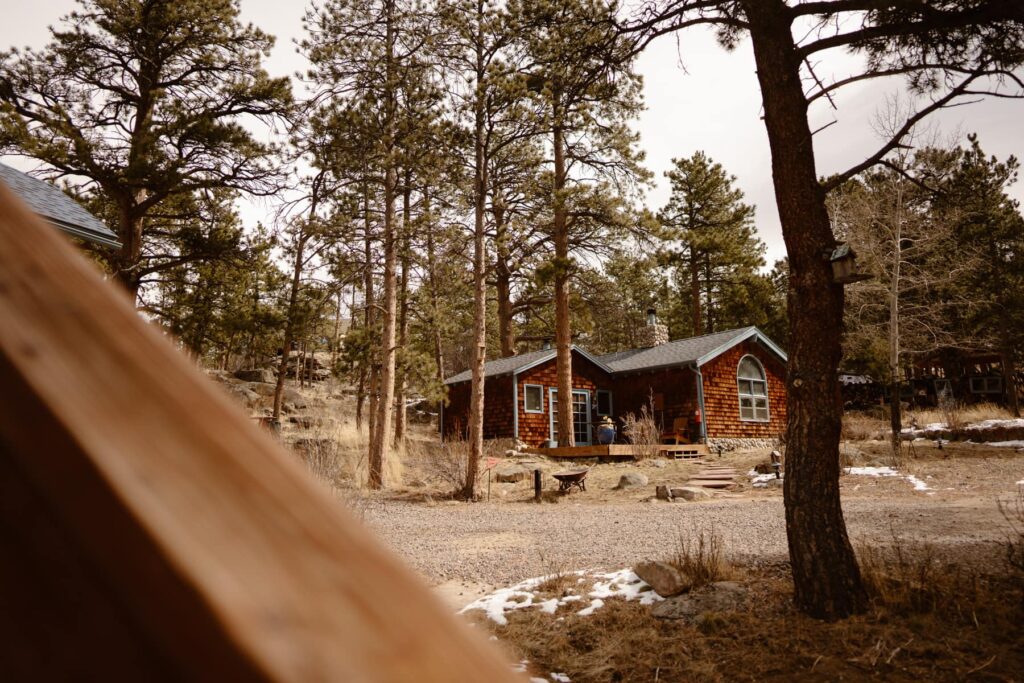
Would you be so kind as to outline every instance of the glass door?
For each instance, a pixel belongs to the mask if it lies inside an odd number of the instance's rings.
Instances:
[[[584,390],[573,390],[573,421],[574,443],[578,445],[592,445],[590,417],[591,412],[590,393]],[[558,438],[557,431],[557,414],[558,409],[557,396],[557,389],[549,388],[550,421],[550,440],[557,442]]]

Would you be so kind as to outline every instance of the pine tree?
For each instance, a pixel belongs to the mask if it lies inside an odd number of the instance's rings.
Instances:
[[[549,137],[553,159],[549,190],[551,219],[550,230],[553,254],[547,269],[554,283],[555,321],[558,385],[558,445],[573,446],[570,282],[574,268],[570,253],[572,204],[599,203],[602,197],[584,182],[570,183],[571,178],[582,181],[597,178],[616,179],[623,188],[644,175],[638,164],[640,156],[635,149],[636,135],[629,130],[630,120],[640,111],[639,79],[632,70],[632,47],[614,28],[615,7],[601,0],[571,0],[557,3],[546,0],[519,0],[509,5],[526,57],[524,61],[530,73],[526,84],[535,97],[542,128]],[[573,195],[584,193],[579,202]],[[583,219],[579,225],[594,223]]]
[[[737,180],[700,150],[687,159],[673,159],[674,167],[665,174],[670,181],[671,197],[658,216],[663,228],[660,236],[669,243],[663,251],[665,262],[679,273],[681,282],[687,283],[683,298],[689,301],[691,313],[691,325],[687,336],[698,336],[729,325],[733,320],[717,321],[728,299],[733,307],[756,282],[756,273],[763,265],[764,244],[757,238],[753,221],[755,208],[743,202],[743,192],[733,185]]]
[[[259,65],[273,44],[273,37],[239,21],[237,0],[79,0],[80,8],[63,19],[61,29],[52,29],[52,42],[41,51],[10,51],[0,56],[0,151],[34,158],[44,163],[49,177],[78,177],[87,179],[89,189],[114,207],[115,219],[111,224],[124,246],[110,258],[110,268],[135,299],[143,277],[140,266],[151,239],[148,219],[169,201],[203,191],[230,188],[261,195],[275,193],[280,179],[272,145],[262,143],[241,124],[244,119],[273,120],[290,108],[290,87],[287,79],[271,79]]]

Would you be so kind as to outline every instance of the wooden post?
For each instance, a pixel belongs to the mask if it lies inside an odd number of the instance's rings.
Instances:
[[[541,492],[542,488],[541,477],[541,469],[534,469],[534,486],[535,502],[541,502]]]
[[[495,650],[461,624],[394,555],[384,550],[272,437],[251,424],[241,407],[174,348],[161,331],[142,320],[124,292],[108,281],[62,237],[36,217],[0,183],[0,490],[0,639],[5,679],[18,680],[54,679],[320,680],[387,681],[519,680]]]

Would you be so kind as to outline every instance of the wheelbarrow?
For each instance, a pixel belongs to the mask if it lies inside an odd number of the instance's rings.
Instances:
[[[584,469],[570,470],[553,473],[553,477],[559,481],[559,492],[568,493],[573,487],[577,488],[581,491],[586,491],[585,482],[586,477],[589,472],[589,468],[582,468]]]

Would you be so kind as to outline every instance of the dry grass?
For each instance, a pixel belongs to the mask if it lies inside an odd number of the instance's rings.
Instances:
[[[725,556],[723,539],[713,527],[696,529],[690,533],[679,535],[676,552],[668,561],[689,578],[692,590],[714,582],[734,579],[739,572]]]
[[[508,615],[508,626],[487,625],[514,652],[515,659],[529,659],[534,676],[563,671],[576,683],[623,681],[828,681],[832,680],[955,681],[976,677],[994,681],[1018,680],[1024,668],[1024,640],[1020,627],[1022,616],[1020,584],[960,572],[961,583],[942,582],[941,598],[927,602],[928,610],[910,610],[878,600],[868,613],[830,624],[812,619],[793,608],[790,580],[784,569],[751,570],[747,603],[734,610],[703,615],[697,625],[652,617],[650,607],[613,598],[591,616],[580,617],[573,611],[545,614],[538,610],[518,610]]]
[[[888,439],[890,432],[889,423],[883,419],[862,413],[851,412],[844,414],[842,421],[842,439],[852,441],[879,440]]]
[[[934,423],[949,424],[950,419],[954,421],[958,428],[985,420],[1000,419],[1009,419],[1013,416],[1003,407],[990,403],[983,403],[968,405],[953,401],[938,408],[932,409],[909,410],[904,417],[904,424],[909,425],[914,419],[920,427]]]
[[[934,546],[926,543],[910,544],[892,530],[892,545],[861,544],[857,551],[862,578],[877,607],[900,614],[936,612],[940,607],[945,611],[956,610],[961,614],[978,601],[978,575],[956,566],[942,563]]]

